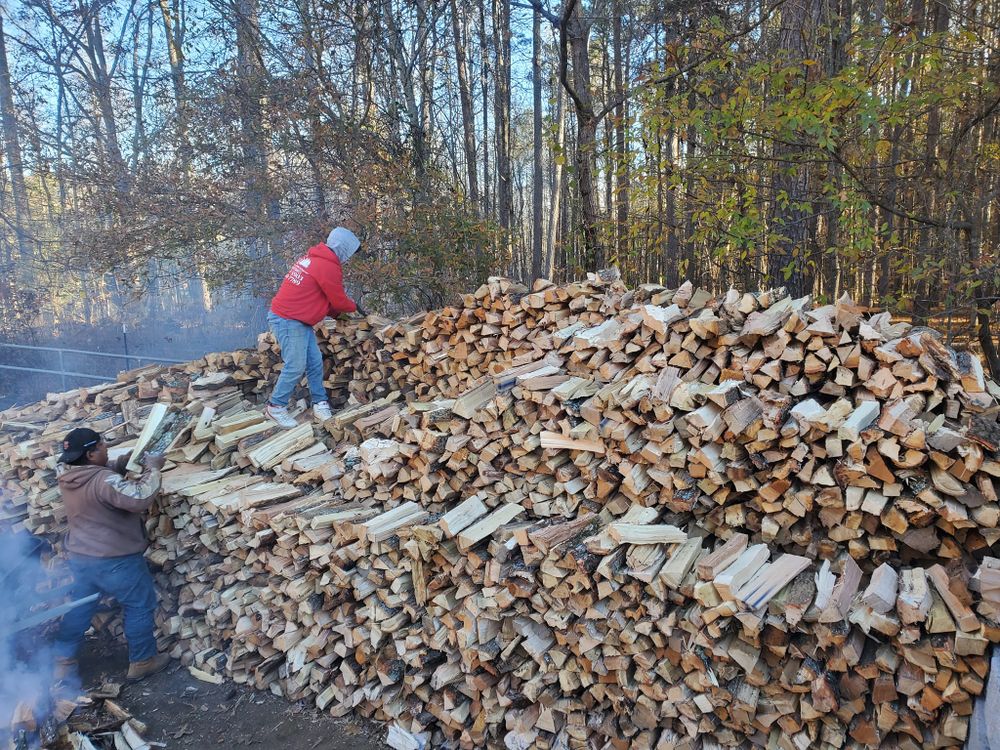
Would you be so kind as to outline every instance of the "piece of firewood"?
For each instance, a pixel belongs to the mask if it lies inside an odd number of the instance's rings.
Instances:
[[[675,526],[663,524],[653,524],[647,525],[616,522],[609,525],[608,529],[612,539],[621,544],[674,544],[688,541],[688,534]]]
[[[155,439],[162,424],[167,417],[170,406],[164,403],[156,403],[148,415],[144,426],[133,449],[132,454],[126,467],[128,471],[139,473],[143,470],[141,460],[145,453],[148,445]]]
[[[453,537],[482,517],[487,514],[487,508],[478,495],[473,495],[453,508],[439,519],[438,523],[448,537]]]
[[[873,573],[869,584],[861,598],[862,602],[881,615],[890,611],[896,605],[898,577],[896,570],[886,563],[882,563]]]
[[[939,563],[926,570],[928,578],[929,578],[943,601],[953,616],[959,628],[966,632],[978,631],[982,626],[975,614],[953,594],[949,587],[949,576]]]
[[[736,591],[755,575],[769,558],[770,552],[767,545],[759,544],[748,548],[734,561],[725,569],[714,578],[714,584],[720,595],[725,600],[734,600],[736,596]]]
[[[669,588],[676,589],[687,576],[702,554],[702,539],[698,537],[692,537],[684,542],[673,551],[659,573],[659,577]]]
[[[846,555],[843,559],[843,572],[837,580],[830,595],[828,604],[819,617],[820,623],[831,623],[843,621],[847,618],[851,603],[859,587],[862,575],[862,571],[852,557]]]
[[[838,435],[841,439],[853,442],[860,438],[860,433],[869,427],[878,418],[880,411],[878,401],[865,401],[860,403],[842,425],[838,429]]]
[[[554,432],[544,431],[541,434],[541,448],[557,449],[576,450],[599,454],[604,454],[606,448],[604,442],[599,440],[573,439]]]
[[[11,732],[16,732],[20,730],[24,730],[28,732],[34,732],[38,729],[35,713],[35,706],[31,702],[24,700],[16,702],[10,721],[10,728]]]
[[[737,598],[753,609],[764,607],[769,601],[786,587],[802,572],[807,569],[811,562],[809,558],[785,553],[778,558],[770,565],[765,575],[758,575],[748,581],[737,593]]]
[[[712,580],[742,554],[747,547],[749,538],[745,533],[737,532],[730,537],[726,542],[698,562],[697,568],[699,577],[703,580]]]
[[[212,684],[220,685],[224,682],[224,678],[222,676],[209,673],[192,665],[188,667],[189,673],[198,680]]]
[[[511,521],[523,512],[524,508],[515,502],[503,505],[479,521],[470,526],[458,535],[457,539],[459,548],[463,550],[467,550],[478,542],[493,534],[497,529]]]

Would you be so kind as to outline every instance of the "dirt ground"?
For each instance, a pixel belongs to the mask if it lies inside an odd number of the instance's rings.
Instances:
[[[268,692],[261,692],[229,682],[215,685],[199,681],[176,661],[164,671],[139,683],[123,686],[118,702],[150,728],[144,740],[160,743],[169,750],[207,750],[211,748],[263,748],[287,750],[379,750],[387,747],[383,741],[388,729],[360,718],[336,719],[310,705],[293,704]],[[125,646],[109,639],[88,640],[80,655],[81,678],[85,689],[98,687],[105,680],[123,683],[127,665]]]

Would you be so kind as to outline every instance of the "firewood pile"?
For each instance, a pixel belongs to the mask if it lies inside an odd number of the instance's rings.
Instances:
[[[28,750],[39,747],[72,750],[149,750],[153,746],[142,737],[148,733],[147,724],[134,717],[111,696],[116,697],[121,687],[107,682],[90,693],[72,698],[62,698],[54,702],[44,722],[40,721],[32,706],[26,703],[18,704],[11,719],[9,731],[0,731],[3,740],[2,747],[14,750]]]
[[[150,750],[156,743],[147,742],[144,738],[148,733],[148,727],[142,720],[134,716],[117,701],[122,686],[113,682],[106,682],[72,701],[60,701],[57,705],[57,717],[67,722],[61,726],[58,741],[52,747],[66,747],[75,750]]]
[[[1000,641],[1000,561],[992,556],[1000,531],[997,388],[973,355],[948,349],[934,332],[863,314],[849,299],[819,307],[774,291],[716,297],[692,287],[626,289],[612,273],[562,287],[494,279],[456,306],[405,320],[329,321],[321,331],[336,414],[329,422],[280,431],[264,418],[260,406],[280,365],[273,340],[263,335],[256,351],[212,356],[184,366],[147,368],[123,375],[116,384],[51,396],[44,402],[0,415],[0,459],[7,521],[52,537],[65,526],[53,473],[57,442],[70,427],[86,423],[135,452],[153,445],[169,453],[163,496],[147,522],[162,595],[161,641],[202,680],[230,677],[340,715],[353,711],[389,723],[392,747],[623,748],[958,748],[967,736],[972,708],[987,679],[990,644]]]

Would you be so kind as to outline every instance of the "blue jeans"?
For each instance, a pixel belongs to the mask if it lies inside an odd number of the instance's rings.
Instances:
[[[270,398],[270,403],[282,407],[287,406],[294,390],[305,372],[307,378],[311,399],[313,405],[328,401],[324,384],[323,359],[312,327],[298,321],[285,319],[269,311],[267,318],[270,329],[279,343],[283,360],[283,368]]]
[[[69,566],[74,578],[72,594],[74,600],[98,593],[115,598],[124,610],[124,630],[128,646],[130,662],[144,661],[157,655],[154,616],[157,600],[154,582],[144,557],[141,553],[131,555],[107,558],[98,558],[75,555],[69,555]],[[74,659],[99,603],[95,601],[75,608],[64,615],[55,640],[56,656]]]

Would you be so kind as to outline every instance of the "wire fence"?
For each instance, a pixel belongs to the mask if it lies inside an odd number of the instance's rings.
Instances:
[[[42,353],[42,359],[49,358],[49,363],[45,365],[12,364],[0,363],[0,370],[59,376],[61,380],[63,389],[67,388],[67,378],[78,378],[101,382],[110,382],[117,379],[108,373],[109,367],[97,368],[104,371],[100,374],[93,372],[82,372],[77,369],[68,369],[66,363],[67,357],[84,358],[95,358],[100,362],[106,362],[110,360],[118,360],[124,363],[124,368],[114,367],[113,371],[132,369],[133,363],[138,366],[145,362],[172,364],[180,363],[184,361],[165,357],[132,354],[127,352],[119,353],[111,353],[72,348],[0,343],[0,349],[37,353]]]

